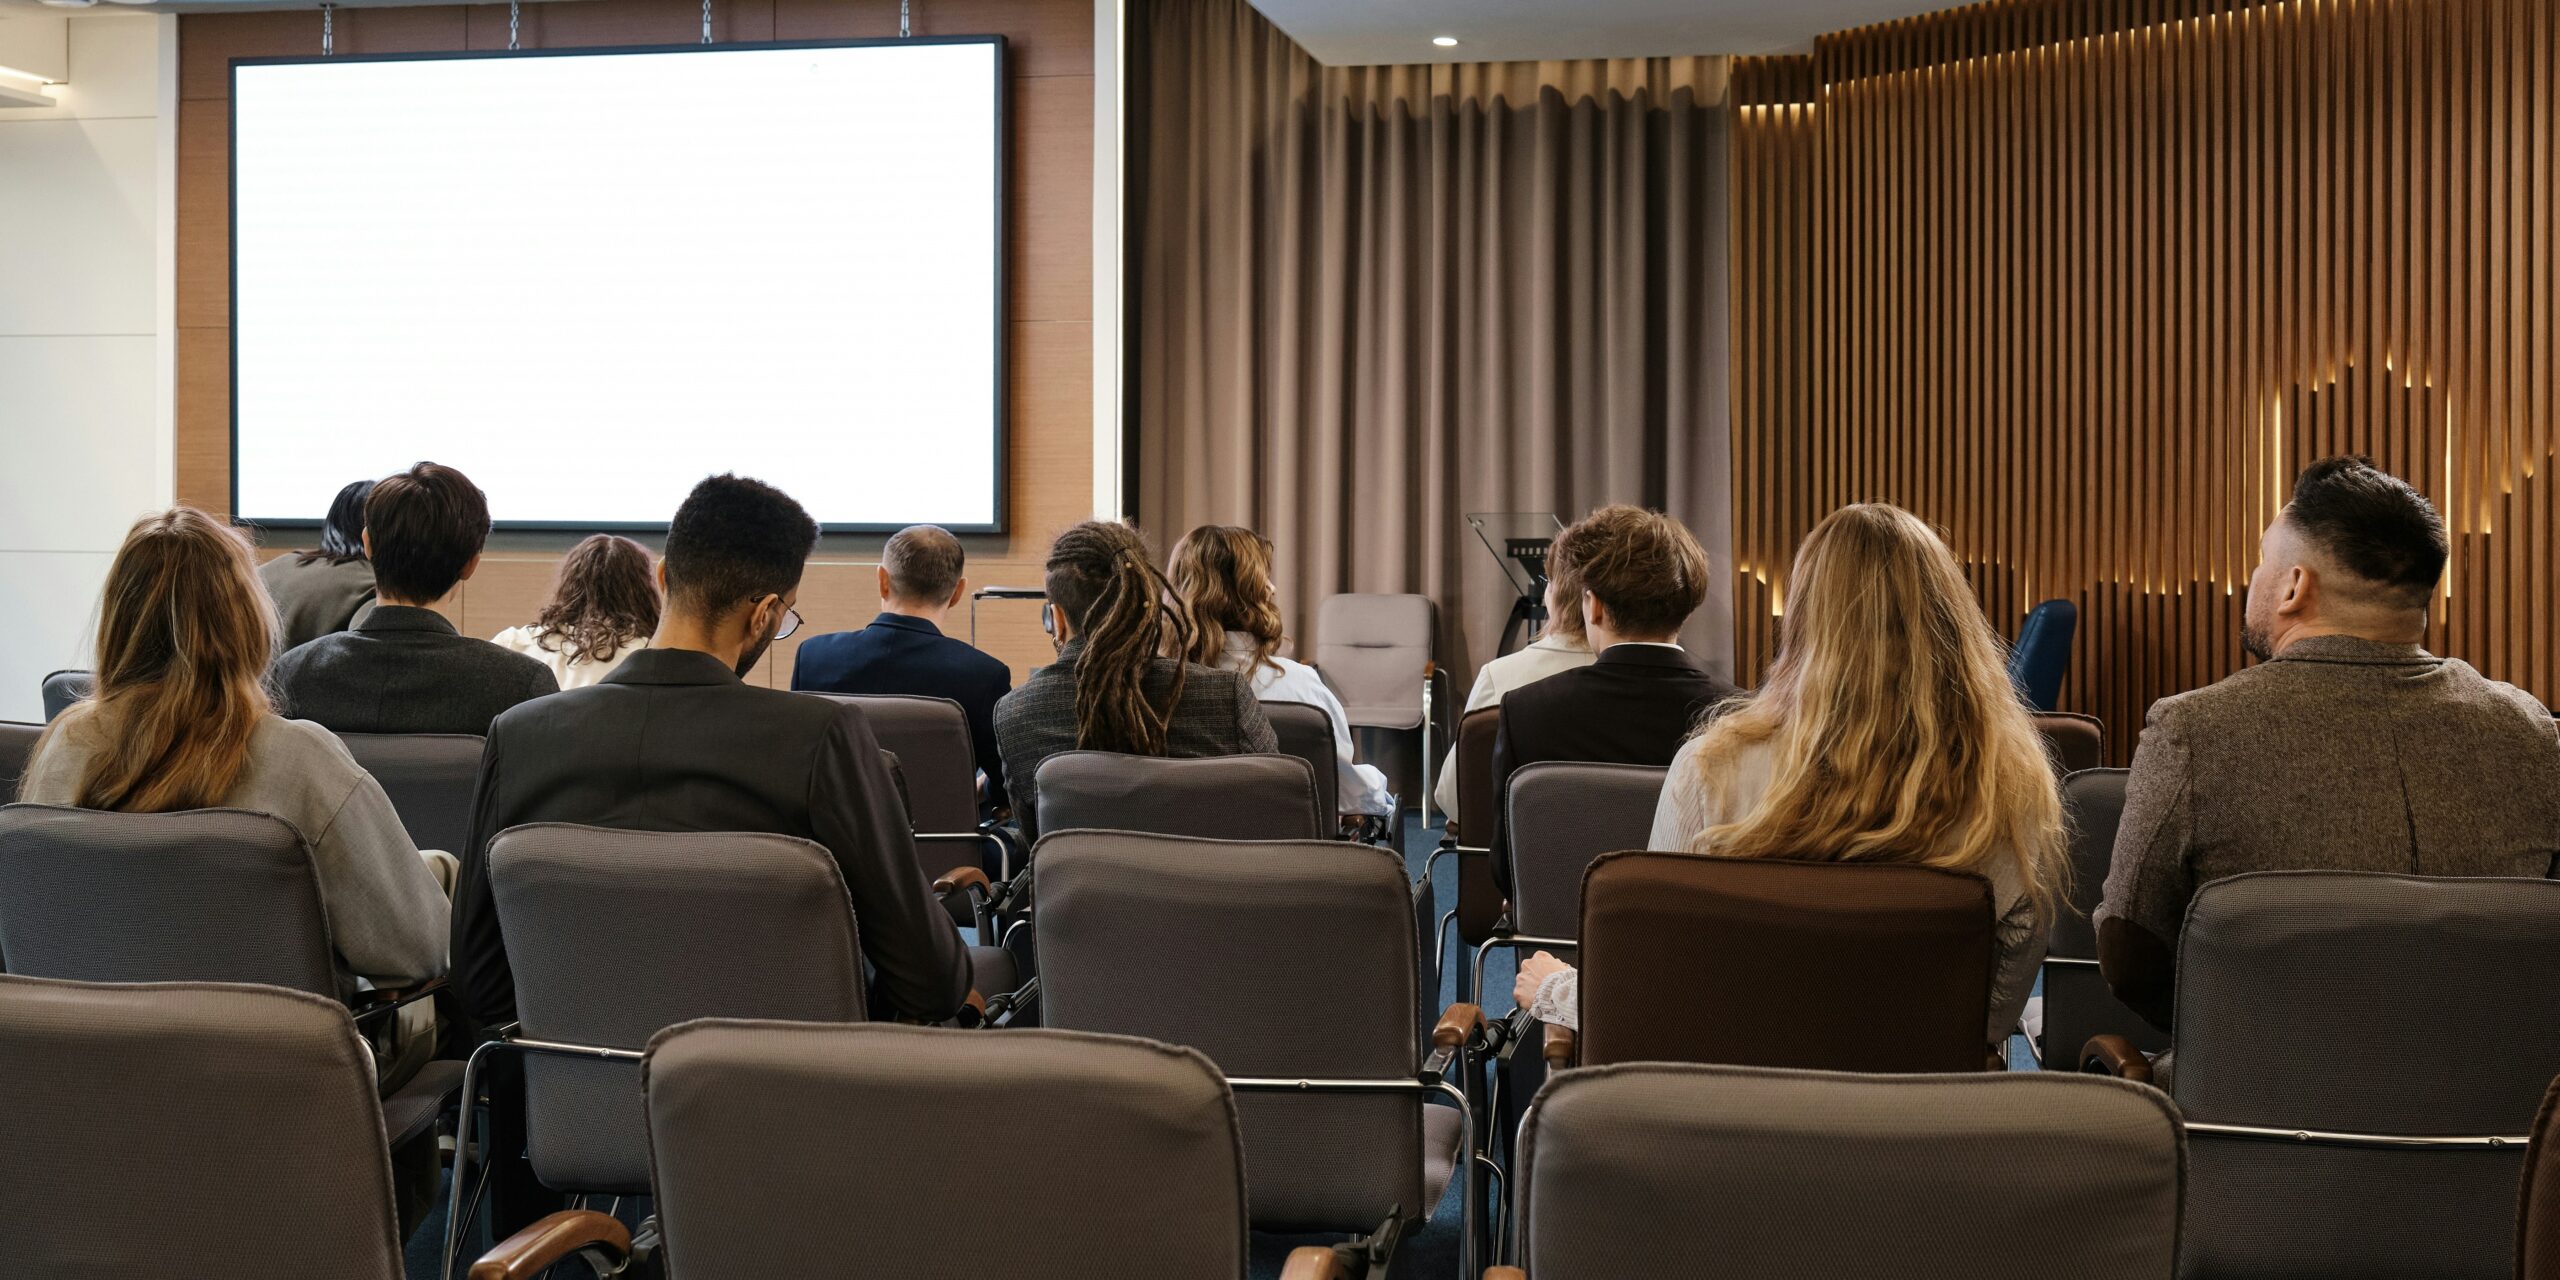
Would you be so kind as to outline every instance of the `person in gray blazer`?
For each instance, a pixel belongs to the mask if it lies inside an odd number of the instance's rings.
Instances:
[[[337,494],[328,511],[317,547],[290,552],[265,562],[257,575],[274,602],[278,623],[278,652],[289,650],[324,635],[344,631],[368,613],[376,598],[375,574],[362,546],[365,506],[375,482],[369,479],[350,483]]]
[[[1164,757],[1204,757],[1278,752],[1278,741],[1247,676],[1161,656],[1168,642],[1176,653],[1190,649],[1191,624],[1137,532],[1124,524],[1095,521],[1076,525],[1055,539],[1047,562],[1043,621],[1059,648],[1056,662],[1033,672],[1023,685],[996,703],[994,725],[1008,792],[1025,840],[1038,839],[1036,772],[1049,756],[1078,749]]]
[[[497,715],[522,702],[559,691],[557,680],[546,663],[461,634],[435,607],[476,571],[490,526],[486,497],[459,470],[424,462],[377,483],[366,501],[363,543],[377,583],[377,605],[349,631],[326,635],[289,650],[278,659],[270,679],[282,714],[312,721],[339,733],[485,735]]]
[[[2206,882],[2252,871],[2351,870],[2442,876],[2560,876],[2560,729],[2533,696],[2420,647],[2448,553],[2439,515],[2417,490],[2357,457],[2319,461],[2300,473],[2290,502],[2265,532],[2244,609],[2243,648],[2260,662],[2215,684],[2154,703],[2137,750],[2097,925],[2103,973],[2120,999],[2164,1031],[2172,1026],[2176,946],[2188,904]]]

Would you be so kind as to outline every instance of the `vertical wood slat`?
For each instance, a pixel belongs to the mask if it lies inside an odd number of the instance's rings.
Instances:
[[[2239,667],[2238,624],[2259,534],[2303,464],[2330,453],[2363,452],[2417,484],[2443,509],[2455,547],[2430,644],[2551,701],[2560,698],[2560,519],[2551,477],[2560,466],[2560,219],[2551,207],[2560,155],[2560,15],[2547,0],[1997,0],[1824,38],[1809,57],[1736,60],[1734,329],[1742,346],[1733,377],[1738,656],[1754,680],[1772,657],[1794,544],[1844,501],[1896,501],[1945,530],[1995,620],[2010,628],[2037,598],[2074,599],[2083,619],[2063,704],[2107,720],[2112,755],[2127,759],[2148,703]]]

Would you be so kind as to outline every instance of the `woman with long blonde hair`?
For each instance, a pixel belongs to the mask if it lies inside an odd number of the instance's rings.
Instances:
[[[272,711],[264,683],[275,624],[273,606],[254,573],[247,543],[227,525],[193,508],[176,507],[133,524],[109,568],[101,605],[93,695],[64,712],[41,736],[18,796],[24,802],[149,814],[220,806],[272,814],[293,826],[307,842],[342,975],[384,986],[409,986],[445,972],[448,898],[381,789],[330,732],[307,722],[285,720]],[[421,1003],[397,1052],[382,1061],[386,1087],[404,1082],[433,1050],[432,1020]]]
[[[1658,806],[1650,847],[1727,856],[1911,863],[1980,874],[1991,882],[1997,911],[1997,969],[1986,1037],[1996,1047],[2016,1025],[2044,953],[2050,923],[2065,901],[2069,858],[2056,781],[2040,736],[2007,675],[2004,647],[1979,608],[1952,555],[1928,525],[1893,505],[1857,504],[1832,513],[1804,540],[1791,573],[1779,653],[1762,688],[1732,702],[1675,757]],[[1549,1020],[1571,1022],[1571,972],[1543,954],[1523,966],[1518,991]]]
[[[1260,534],[1244,527],[1205,525],[1191,530],[1176,546],[1171,557],[1170,582],[1191,624],[1192,645],[1183,656],[1194,663],[1246,675],[1255,696],[1264,702],[1296,702],[1320,707],[1332,725],[1338,776],[1338,811],[1347,815],[1386,815],[1396,807],[1381,771],[1357,761],[1345,707],[1312,667],[1278,655],[1286,637],[1272,574],[1272,544]]]

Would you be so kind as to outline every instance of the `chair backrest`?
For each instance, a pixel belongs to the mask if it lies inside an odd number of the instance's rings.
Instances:
[[[1410,594],[1344,594],[1327,597],[1318,608],[1316,666],[1341,698],[1352,726],[1410,730],[1422,724],[1425,672],[1433,658],[1436,609],[1430,597]]]
[[[2072,713],[2038,711],[2032,717],[2052,756],[2058,776],[2098,768],[2105,764],[2103,729],[2101,722],[2094,717]]]
[[[43,731],[42,725],[0,720],[0,805],[16,799],[21,781],[31,760],[35,746]]]
[[[1683,1061],[1847,1071],[1948,1072],[1982,1069],[1994,958],[1992,897],[1988,882],[1976,876],[1910,865],[1734,859],[1657,852],[1607,855],[1591,866],[1584,885],[1579,988],[1582,1062]]]
[[[1565,1072],[1544,1089],[1523,1125],[1516,1190],[1523,1261],[1536,1280],[1614,1280],[1634,1276],[1721,1278],[1891,1276],[1904,1280],[1969,1280],[1989,1276],[2069,1275],[2079,1280],[2169,1280],[2175,1273],[2182,1179],[2180,1118],[2157,1091],[2108,1079],[2060,1074],[1885,1076],[1649,1063]]]
[[[2077,618],[2077,607],[2068,600],[2052,599],[2035,604],[2022,623],[2010,655],[2009,670],[2013,682],[2037,711],[2053,711],[2067,670]]]
[[[651,1045],[645,1090],[660,1223],[672,1272],[700,1276],[806,1276],[817,1258],[857,1260],[859,1274],[883,1276],[1041,1276],[1087,1274],[1142,1280],[1237,1279],[1245,1267],[1245,1194],[1236,1111],[1218,1071],[1196,1052],[1142,1040],[1041,1030],[984,1033],[884,1025],[842,1026],[713,1020],[673,1027]],[[1000,1115],[1002,1168],[990,1168],[985,1146],[962,1139],[963,1117],[982,1117]]]
[[[353,759],[382,786],[414,844],[421,849],[435,849],[461,855],[469,841],[474,790],[486,739],[478,735],[415,734],[340,734]]]
[[[342,999],[318,878],[302,837],[292,826],[270,815],[230,809],[141,814],[34,805],[0,807],[0,959],[13,974],[91,982],[253,982]]]
[[[1401,859],[1386,849],[1334,841],[1236,842],[1079,830],[1044,837],[1038,857],[1038,960],[1045,1025],[1154,1039],[1199,1049],[1229,1076],[1375,1080],[1409,1077],[1417,1070],[1417,944]],[[1418,1096],[1313,1095],[1240,1097],[1254,1223],[1272,1230],[1370,1230],[1396,1208],[1421,1217],[1421,1108]]]
[[[976,784],[976,754],[966,711],[952,699],[925,696],[815,694],[860,707],[878,745],[896,756],[905,781],[910,820],[915,831],[936,834],[970,833],[978,830],[979,812]],[[931,869],[932,876],[949,869],[948,865]]]
[[[295,1275],[345,1280],[399,1280],[403,1273],[390,1170],[372,1060],[343,1007],[331,1000],[271,987],[187,983],[108,985],[0,977],[0,1099],[6,1099],[5,1140],[0,1140],[0,1275],[58,1280]]]
[[[1320,807],[1313,771],[1302,758],[1282,754],[1186,758],[1147,757],[1095,751],[1070,751],[1052,755],[1040,764],[1036,777],[1041,835],[1079,829],[1134,831],[1218,839],[1321,839],[1335,823],[1331,812]]]
[[[1647,849],[1667,768],[1620,764],[1541,762],[1515,772],[1506,795],[1508,840],[1512,857],[1512,920],[1517,931],[1530,936],[1572,938],[1580,927],[1582,881],[1591,863],[1605,853]]]
[[[91,672],[80,670],[60,670],[43,677],[41,692],[45,718],[49,723],[74,703],[90,696],[94,690],[94,677]]]
[[[562,824],[531,824],[502,831],[489,849],[490,875],[525,1038],[640,1051],[659,1030],[679,1022],[714,1016],[846,1023],[864,1017],[864,973],[848,893],[832,855],[814,842],[769,834],[631,832]],[[526,1063],[531,1160],[546,1183],[582,1191],[637,1194],[649,1189],[637,1070],[631,1064],[537,1056]]]
[[[1484,849],[1492,839],[1500,804],[1492,782],[1492,753],[1499,726],[1499,706],[1488,706],[1464,714],[1457,730],[1456,765],[1459,831],[1466,848]],[[1488,853],[1459,854],[1456,905],[1458,933],[1471,944],[1481,942],[1491,933],[1501,913],[1501,893],[1492,875]]]
[[[2191,902],[2179,948],[2174,1096],[2189,1121],[2348,1135],[2521,1137],[2560,1058],[2560,881],[2506,879],[2436,879],[2372,873],[2286,872],[2243,875],[2207,884]],[[2521,1149],[2422,1149],[2277,1142],[2194,1132],[2183,1276],[2268,1278],[2405,1275],[2502,1280],[2512,1275]]]
[[[2117,999],[2096,965],[2098,953],[2092,917],[2102,898],[2123,806],[2128,769],[2092,768],[2068,774],[2061,787],[2070,833],[2072,880],[2069,908],[2052,925],[2043,984],[2042,1055],[2054,1068],[2068,1070],[2089,1038],[2102,1034],[2120,1034],[2148,1053],[2166,1050],[2170,1039]]]
[[[1339,811],[1339,769],[1331,718],[1324,709],[1311,704],[1288,701],[1265,701],[1261,705],[1277,736],[1279,753],[1306,760],[1314,778],[1320,812],[1329,816]]]
[[[2560,1079],[2555,1079],[2543,1098],[2532,1133],[2520,1195],[2518,1234],[2518,1280],[2560,1280]]]

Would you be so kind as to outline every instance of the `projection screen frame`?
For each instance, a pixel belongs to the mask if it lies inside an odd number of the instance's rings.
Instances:
[[[502,59],[944,45],[988,45],[993,53],[993,273],[991,519],[985,522],[952,523],[941,526],[956,534],[1003,534],[1009,532],[1009,474],[1012,355],[1009,342],[1008,170],[1011,164],[1007,37],[998,34],[639,45],[234,57],[227,72],[226,133],[226,226],[229,503],[234,524],[256,528],[319,528],[325,517],[262,518],[240,514],[240,354],[238,254],[238,76],[243,67],[480,59]],[[493,531],[666,533],[669,521],[622,522],[509,520],[492,522]],[[820,522],[821,534],[890,534],[916,522]]]

